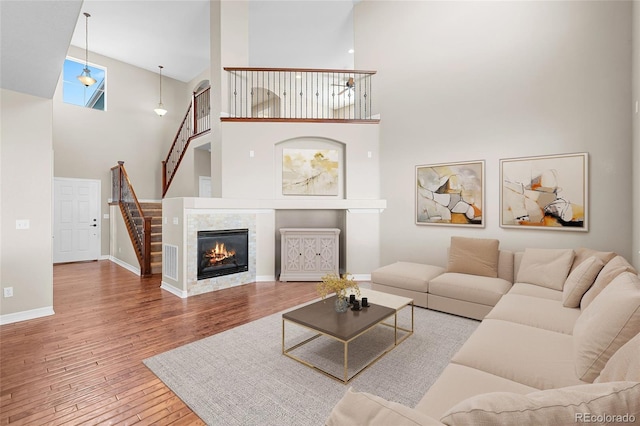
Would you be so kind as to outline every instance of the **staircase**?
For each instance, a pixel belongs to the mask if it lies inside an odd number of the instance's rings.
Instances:
[[[161,202],[141,202],[140,204],[144,217],[151,217],[151,233],[150,258],[151,274],[157,274],[162,273],[162,206]],[[134,217],[135,226],[142,230],[144,226],[144,219],[138,215],[137,217]]]
[[[121,212],[137,258],[140,265],[140,274],[145,277],[153,274],[162,272],[162,210],[161,203],[140,203],[137,197],[124,167],[124,161],[119,161],[117,166],[111,168],[112,182],[112,199],[111,203],[119,206]]]
[[[124,166],[124,161],[118,161],[118,165],[111,168],[112,194],[112,200],[110,204],[119,206],[129,235],[140,266],[140,275],[145,276],[162,273],[162,202],[139,202]],[[208,87],[193,94],[192,99],[165,161],[162,162],[162,193],[164,197],[191,140],[210,131],[210,88]]]

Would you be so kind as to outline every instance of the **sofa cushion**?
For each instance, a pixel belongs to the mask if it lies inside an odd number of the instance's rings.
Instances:
[[[562,290],[565,281],[568,275],[574,256],[573,250],[569,249],[533,249],[527,248],[524,253],[518,272],[516,281],[533,284],[558,290]]]
[[[485,319],[454,356],[451,362],[474,368],[538,389],[547,389],[586,383],[577,378],[574,369],[573,336],[502,320]]]
[[[507,392],[498,392],[481,395],[468,399],[451,408],[440,420],[447,425],[538,425],[547,424],[566,425],[580,423],[592,423],[597,416],[612,416],[616,418],[603,422],[598,420],[598,424],[625,423],[635,423],[635,419],[640,418],[640,382],[611,382],[597,384],[581,385],[535,392],[525,395]]]
[[[380,397],[364,392],[355,392],[350,387],[340,401],[336,404],[324,424],[330,426],[363,425],[361,426],[376,425],[382,426],[395,425],[401,426],[432,425],[441,425],[440,422],[416,410],[410,408],[398,403],[388,401]]]
[[[581,300],[585,292],[590,288],[598,274],[604,265],[604,261],[594,256],[592,256],[585,260],[576,268],[570,273],[564,285],[563,292],[563,306],[571,308],[578,308]]]
[[[583,312],[576,322],[574,328],[574,344],[575,370],[578,377],[582,380],[592,382],[598,376],[609,359],[619,348],[640,332],[640,278],[632,273],[626,272],[617,276]]]
[[[494,306],[500,299],[511,287],[511,283],[500,278],[494,278],[465,274],[447,272],[429,281],[429,293],[436,295],[490,306]]]
[[[616,256],[603,267],[590,289],[585,293],[581,301],[580,309],[585,310],[601,291],[617,276],[624,272],[628,272],[637,273],[635,269],[628,263],[624,257],[620,256]]]
[[[487,239],[456,237],[451,237],[447,271],[451,272],[483,276],[496,278],[498,276],[499,242],[497,239]]]
[[[433,418],[439,419],[449,408],[470,397],[489,392],[504,391],[525,394],[538,390],[532,387],[470,367],[453,363],[450,363],[444,370],[415,407],[415,409]]]
[[[427,292],[429,283],[431,279],[441,274],[446,270],[442,267],[410,262],[398,262],[384,266],[373,271],[371,275],[372,282],[394,287],[421,292]]]
[[[623,381],[635,381],[640,382],[640,332],[620,348],[613,355],[607,362],[601,373],[594,382]]]
[[[488,319],[496,319],[513,322],[547,330],[571,335],[573,332],[573,327],[581,312],[579,309],[570,309],[562,306],[561,302],[549,299],[517,294],[510,292],[503,296],[497,304],[485,318]]]
[[[562,302],[562,291],[551,289],[533,284],[523,283],[515,283],[509,292],[509,294],[518,294],[541,298],[558,301]]]
[[[616,252],[604,252],[582,247],[575,249],[575,257],[571,269],[570,273],[576,268],[583,262],[589,258],[593,256],[603,261],[603,265],[607,263],[616,256]]]

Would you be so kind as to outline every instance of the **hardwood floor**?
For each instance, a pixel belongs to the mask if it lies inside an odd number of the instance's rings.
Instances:
[[[201,420],[142,363],[143,359],[313,299],[317,296],[312,283],[255,283],[183,299],[160,289],[160,276],[143,279],[109,261],[58,265],[54,267],[54,316],[0,326],[0,425],[117,424],[203,424]]]

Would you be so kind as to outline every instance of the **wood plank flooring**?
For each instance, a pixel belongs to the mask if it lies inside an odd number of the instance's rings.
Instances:
[[[255,283],[183,299],[160,289],[160,276],[143,279],[109,261],[56,265],[54,269],[54,316],[0,326],[0,425],[155,424],[189,425],[204,423],[142,363],[143,359],[313,299],[317,297],[313,283]]]

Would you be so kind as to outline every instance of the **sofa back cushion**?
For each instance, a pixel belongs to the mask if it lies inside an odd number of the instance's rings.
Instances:
[[[595,379],[594,383],[616,381],[635,381],[640,382],[640,333],[639,333],[616,351],[606,364],[599,376]]]
[[[607,263],[617,255],[613,252],[606,252],[598,251],[588,248],[583,247],[575,249],[575,257],[570,272],[572,272],[583,262],[589,258],[593,256],[598,258],[603,261],[603,265]]]
[[[458,237],[451,237],[451,243],[450,247],[447,271],[452,272],[491,277],[498,277],[499,241],[495,239],[485,239]]]
[[[580,315],[575,324],[573,334],[574,339],[573,346],[576,374],[579,379],[588,382],[593,382],[601,372],[607,362],[616,351],[640,332],[640,278],[632,273],[626,272],[617,276]]]
[[[565,282],[563,290],[563,306],[571,308],[575,308],[579,307],[581,299],[585,293],[591,286],[604,265],[603,259],[592,256],[580,263],[580,265],[571,272]]]
[[[504,250],[499,250],[498,269],[498,277],[512,283],[514,282],[514,254],[512,251]]]
[[[447,411],[440,419],[445,425],[551,425],[589,423],[593,421],[591,416],[600,415],[626,416],[626,423],[634,423],[640,416],[640,382],[610,382],[575,386],[534,392],[525,395],[508,392],[494,392],[482,394],[464,400]],[[625,419],[621,417],[619,422],[624,423]]]
[[[611,281],[623,272],[628,272],[637,273],[633,267],[628,263],[624,257],[620,256],[616,256],[603,267],[592,286],[583,296],[580,306],[582,310],[586,309],[589,305]]]
[[[535,249],[527,248],[525,251],[519,266],[516,281],[520,282],[533,284],[562,291],[564,283],[567,278],[574,257],[574,253],[572,249]]]

